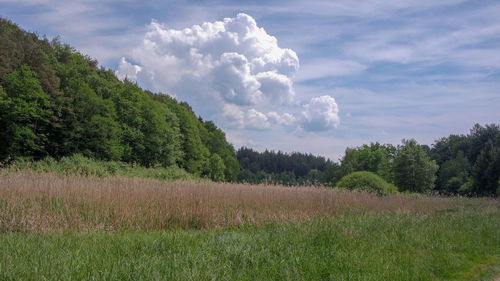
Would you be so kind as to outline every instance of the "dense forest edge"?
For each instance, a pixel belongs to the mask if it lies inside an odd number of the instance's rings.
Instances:
[[[351,188],[367,188],[384,193],[392,193],[396,185],[398,191],[425,193],[434,192],[450,195],[483,196],[496,196],[500,194],[500,127],[495,124],[482,126],[477,123],[467,135],[452,135],[436,140],[432,147],[418,144],[414,139],[404,140],[398,145],[374,143],[346,149],[343,158],[337,163],[321,157],[296,153],[289,154],[271,151],[260,153],[248,148],[242,148],[237,151],[237,157],[241,167],[238,180],[254,183],[267,182],[289,185],[304,184],[304,183]]]
[[[476,123],[468,135],[452,135],[436,140],[433,146],[421,145],[411,138],[397,145],[375,143],[347,149],[339,163],[310,154],[269,151],[259,152],[243,147],[236,151],[226,138],[225,133],[212,122],[198,117],[187,103],[180,102],[168,95],[144,90],[130,80],[120,81],[111,70],[99,67],[97,61],[80,53],[57,39],[49,40],[25,31],[6,19],[0,19],[0,165],[19,168],[36,167],[42,170],[56,169],[63,171],[83,168],[88,174],[106,175],[111,174],[152,176],[160,179],[202,177],[217,181],[298,185],[340,186],[351,189],[367,188],[383,194],[398,191],[467,195],[472,196],[497,196],[500,192],[500,127],[495,124],[482,126]]]
[[[35,34],[24,31],[8,20],[0,19],[0,26],[0,137],[0,159],[9,162],[22,158],[37,160],[51,157],[57,160],[77,154],[96,160],[119,161],[141,166],[167,168],[178,167],[197,177],[208,177],[217,181],[237,181],[239,167],[233,146],[227,142],[225,134],[210,121],[205,121],[195,115],[190,106],[164,94],[145,91],[130,81],[120,81],[110,69],[98,68],[98,62],[55,39],[50,41],[46,38],[41,39]]]

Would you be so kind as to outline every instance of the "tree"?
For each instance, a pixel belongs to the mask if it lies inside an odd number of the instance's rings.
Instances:
[[[468,157],[471,163],[475,163],[477,158],[490,140],[493,142],[493,145],[500,145],[496,141],[500,136],[500,126],[495,124],[485,125],[483,128],[480,124],[475,124],[471,130],[469,135],[470,143],[470,147],[468,152]]]
[[[378,143],[372,143],[369,145],[365,145],[355,148],[348,148],[345,150],[345,154],[341,161],[340,174],[339,176],[344,176],[356,171],[370,171],[382,177],[388,182],[392,182],[392,163],[395,152],[394,146],[390,145],[381,145]]]
[[[466,189],[466,185],[470,179],[469,180],[470,168],[470,164],[464,153],[460,149],[456,156],[446,161],[441,165],[438,173],[437,182],[437,186],[441,190],[445,191],[449,193],[456,193],[465,189]]]
[[[175,112],[179,120],[180,125],[180,129],[182,136],[181,141],[182,149],[184,152],[183,158],[179,162],[180,166],[184,168],[189,172],[196,175],[202,175],[210,155],[210,152],[202,142],[198,124],[199,121],[193,113],[185,106],[180,105],[175,107]]]
[[[323,173],[327,168],[329,162],[323,156],[317,156],[295,152],[289,154],[278,151],[267,150],[261,153],[245,147],[241,147],[236,153],[238,162],[241,166],[242,171],[238,177],[239,182],[251,182],[258,183],[265,182],[291,185],[302,184],[306,184],[308,180],[311,182],[324,181],[322,179],[331,180],[333,169],[328,175],[324,176]],[[254,182],[257,178],[261,181]]]
[[[226,137],[224,132],[218,128],[216,126],[212,121],[208,121],[204,122],[200,119],[199,119],[202,125],[199,129],[201,136],[203,142],[208,149],[211,154],[215,153],[219,155],[222,159],[224,163],[225,167],[224,173],[225,177],[225,180],[234,182],[237,181],[240,170],[240,165],[237,160],[233,146],[227,142]]]
[[[80,78],[75,76],[68,80],[64,92],[71,100],[71,110],[65,112],[64,118],[62,122],[62,134],[61,139],[63,142],[59,152],[64,155],[69,155],[79,153],[91,158],[107,160],[120,160],[123,154],[123,150],[120,137],[122,132],[119,125],[116,121],[116,113],[113,103],[109,100],[104,100],[94,92],[92,88]]]
[[[217,154],[212,154],[209,159],[208,171],[207,171],[209,176],[213,181],[217,181],[219,182],[224,180],[224,172],[225,168],[224,163],[221,157]]]
[[[498,195],[499,190],[500,174],[500,145],[495,146],[493,141],[489,140],[486,144],[485,148],[481,151],[474,166],[472,170],[473,182],[471,190],[474,194],[483,195]]]
[[[340,167],[338,163],[329,161],[328,163],[327,161],[326,167],[322,174],[321,178],[321,182],[326,185],[330,186],[334,186],[334,185],[339,178],[337,178],[339,173],[340,173]]]
[[[494,124],[482,126],[477,123],[471,130],[468,135],[451,135],[436,141],[431,150],[431,156],[437,163],[440,167],[438,177],[436,189],[440,191],[449,192],[458,192],[463,194],[478,195],[490,195],[494,194],[496,177],[498,173],[495,167],[496,160],[495,151],[500,145],[500,127]]]
[[[321,182],[322,172],[316,169],[311,169],[308,173],[306,179],[309,184],[316,185],[320,183]]]
[[[412,140],[403,140],[402,145],[398,146],[397,154],[394,160],[394,175],[395,185],[402,191],[407,190],[413,192],[426,192],[433,189],[436,178],[436,173],[438,169],[438,165],[427,155],[425,151],[415,140],[411,139]]]
[[[35,73],[26,65],[22,65],[18,70],[4,76],[5,90],[0,90],[0,122],[3,126],[0,132],[0,156],[2,159],[7,157],[26,156],[42,157],[46,155],[45,148],[47,137],[45,132],[50,120],[51,113],[50,106],[50,95],[44,92],[39,82]]]

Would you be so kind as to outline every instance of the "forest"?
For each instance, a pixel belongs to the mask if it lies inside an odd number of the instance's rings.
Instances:
[[[260,153],[248,148],[242,148],[237,151],[237,156],[242,169],[239,175],[239,180],[244,182],[255,183],[265,182],[292,185],[309,183],[330,186],[337,186],[340,180],[344,177],[355,172],[364,171],[375,174],[386,182],[395,185],[399,191],[417,192],[421,193],[434,192],[451,195],[490,196],[500,195],[500,127],[495,124],[482,126],[477,123],[467,135],[451,135],[435,141],[432,147],[418,144],[414,139],[404,140],[398,145],[374,143],[346,149],[344,155],[339,163],[320,157],[298,153],[289,154],[280,152],[268,151]]]
[[[66,44],[62,44],[57,40],[39,39],[36,34],[24,31],[8,20],[0,19],[0,26],[0,140],[0,159],[11,161],[21,157],[27,157],[36,160],[51,156],[56,159],[76,154],[99,160],[117,160],[149,167],[167,167],[176,165],[194,175],[209,177],[214,180],[237,181],[239,168],[234,149],[227,141],[224,133],[212,122],[203,120],[195,115],[190,106],[164,94],[145,91],[130,81],[120,81],[111,70],[98,67],[97,61],[81,54]]]
[[[431,147],[419,144],[413,139],[404,140],[398,145],[374,143],[346,149],[344,157],[337,162],[318,156],[296,152],[266,151],[260,152],[244,147],[236,151],[226,138],[225,133],[212,122],[196,116],[188,103],[178,101],[165,93],[152,93],[127,80],[121,82],[111,70],[98,66],[98,62],[56,39],[51,40],[23,30],[8,20],[0,19],[0,162],[9,164],[21,159],[40,160],[49,157],[56,159],[77,154],[96,160],[121,161],[145,167],[178,167],[197,177],[205,177],[217,181],[295,185],[337,186],[347,182],[344,178],[356,172],[366,171],[359,177],[375,176],[383,182],[395,186],[400,191],[467,195],[472,196],[495,196],[500,194],[500,127],[495,124],[474,126],[468,135],[452,135],[436,140]]]

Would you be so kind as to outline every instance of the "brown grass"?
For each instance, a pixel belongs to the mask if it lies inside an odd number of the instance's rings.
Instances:
[[[179,227],[184,228],[214,228],[247,224],[260,225],[272,222],[298,222],[324,216],[331,216],[349,210],[411,212],[426,212],[456,207],[456,200],[424,196],[412,197],[401,195],[381,197],[367,193],[342,191],[312,187],[292,187],[222,183],[217,183],[202,181],[182,181],[164,182],[146,179],[113,177],[103,178],[70,175],[64,176],[49,173],[19,172],[0,172],[0,232],[6,231],[47,232],[70,230],[103,230],[112,231],[128,229],[143,230],[154,230]]]

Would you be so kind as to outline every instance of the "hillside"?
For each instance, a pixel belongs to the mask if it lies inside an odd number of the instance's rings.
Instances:
[[[208,176],[215,180],[235,181],[240,170],[234,148],[226,141],[225,133],[212,122],[203,120],[195,115],[190,106],[162,93],[152,93],[127,80],[121,82],[111,70],[98,67],[98,62],[56,39],[50,41],[46,38],[41,39],[35,34],[23,30],[8,20],[0,19],[0,128],[0,160],[11,161],[22,157],[37,160],[48,156],[56,158],[78,154],[99,160],[117,160],[149,167],[168,167],[177,166],[197,176]]]

